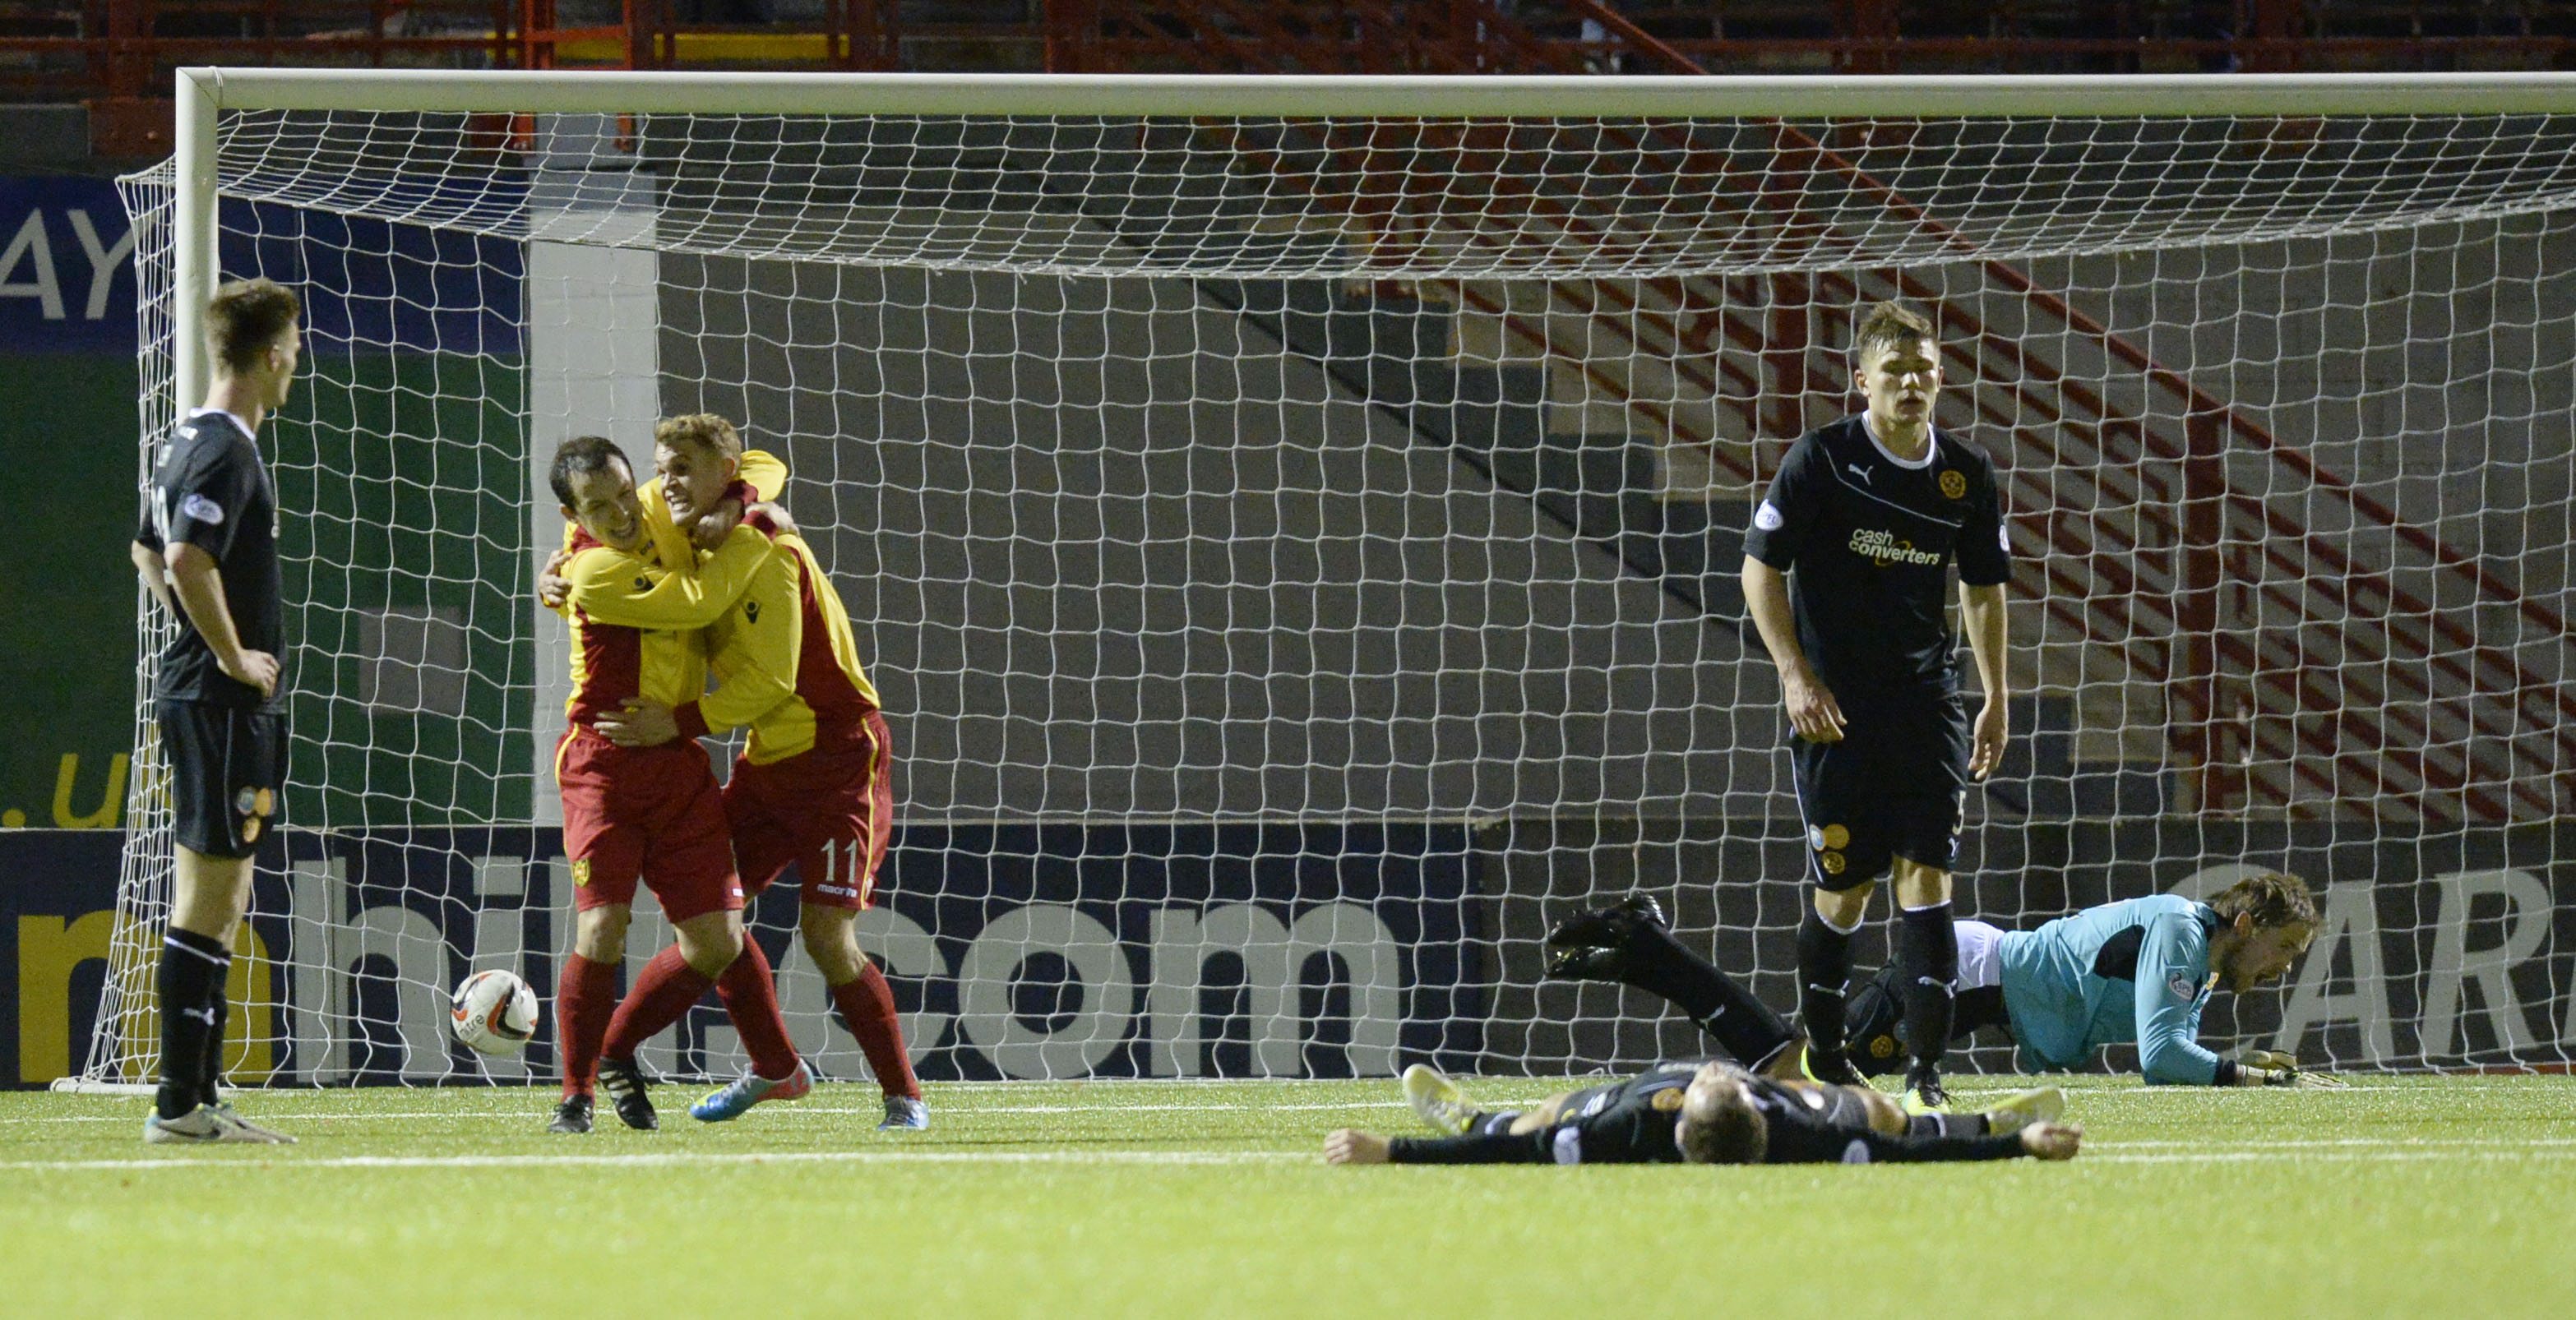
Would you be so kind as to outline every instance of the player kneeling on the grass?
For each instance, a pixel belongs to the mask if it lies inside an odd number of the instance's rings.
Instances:
[[[695,697],[706,684],[702,630],[738,599],[773,552],[768,538],[748,528],[735,529],[702,564],[664,564],[645,529],[630,467],[611,442],[584,436],[562,445],[554,459],[551,482],[567,517],[577,524],[576,550],[564,564],[574,684],[556,767],[575,888],[576,931],[559,983],[556,1013],[564,1091],[551,1130],[586,1133],[613,1008],[627,1015],[634,1040],[650,1035],[636,1026],[664,1013],[673,1021],[711,985],[718,989],[770,1098],[789,1099],[810,1089],[810,1079],[790,1043],[765,960],[744,956],[743,892],[733,866],[729,832],[707,754],[693,739],[649,748],[620,747],[595,726],[639,697],[667,704]],[[678,933],[680,972],[616,1005],[612,996],[637,884],[652,888]],[[615,1076],[602,1075],[629,1126],[655,1125],[629,1061]]]
[[[2274,1053],[2225,1060],[2196,1041],[2199,1020],[2217,985],[2240,993],[2282,977],[2308,945],[2318,921],[2306,883],[2291,875],[2267,873],[2245,878],[2204,903],[2165,894],[2094,907],[2027,932],[2005,931],[1975,920],[1955,923],[1960,988],[1952,1027],[1954,1042],[1987,1025],[2001,1026],[2042,1067],[2082,1067],[2104,1045],[2135,1041],[2148,1082],[2228,1086],[2341,1085]],[[1615,981],[1665,996],[1739,1059],[1762,1065],[1786,1054],[1793,1038],[1786,1024],[1720,969],[1673,938],[1652,898],[1639,895],[1562,923],[1549,935],[1551,975]],[[1873,1072],[1889,1072],[1905,1064],[1900,973],[1889,967],[1867,980],[1851,1004],[1851,1061]]]
[[[1730,1061],[1661,1064],[1633,1078],[1557,1095],[1522,1113],[1474,1110],[1447,1078],[1420,1064],[1408,1069],[1403,1084],[1416,1113],[1443,1135],[1431,1138],[1391,1138],[1344,1128],[1326,1137],[1326,1161],[1338,1164],[1414,1163],[1431,1164],[1851,1163],[1991,1160],[2027,1156],[2056,1161],[2073,1157],[2081,1147],[2081,1128],[2055,1121],[2063,1111],[2064,1094],[2054,1088],[2015,1093],[1976,1113],[1908,1115],[1887,1097],[1867,1088],[1764,1077]]]
[[[179,424],[150,485],[129,553],[145,584],[178,625],[160,658],[152,707],[170,781],[176,851],[171,908],[158,970],[163,1076],[143,1137],[148,1143],[288,1143],[295,1139],[246,1122],[219,1098],[219,1081],[232,944],[249,903],[254,851],[278,823],[286,761],[284,715],[279,707],[282,582],[275,537],[276,495],[256,446],[258,426],[289,397],[299,357],[300,304],[292,292],[266,279],[224,285],[206,307],[207,346],[214,374],[204,403]]]

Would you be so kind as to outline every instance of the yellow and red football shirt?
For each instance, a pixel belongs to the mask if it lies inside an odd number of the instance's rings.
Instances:
[[[706,648],[700,631],[733,607],[775,553],[770,538],[758,530],[738,526],[721,547],[698,563],[676,570],[666,567],[657,552],[636,554],[615,550],[577,533],[572,556],[560,569],[569,584],[564,613],[572,628],[571,666],[574,691],[567,704],[567,719],[583,726],[639,695],[675,706],[695,700],[706,685]]]

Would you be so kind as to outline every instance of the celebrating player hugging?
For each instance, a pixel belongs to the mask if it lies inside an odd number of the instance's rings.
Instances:
[[[744,450],[737,429],[720,416],[700,414],[665,420],[656,430],[658,479],[638,494],[635,538],[665,563],[689,563],[705,546],[721,557],[753,539],[769,545],[737,589],[712,558],[700,571],[712,606],[686,639],[710,664],[717,685],[705,692],[702,681],[630,693],[591,720],[591,732],[613,747],[638,754],[688,747],[706,733],[749,727],[751,739],[721,792],[721,814],[736,870],[754,896],[794,865],[803,884],[802,941],[885,1092],[884,1128],[923,1129],[929,1120],[883,973],[858,949],[854,917],[870,903],[892,824],[891,738],[837,593],[785,511],[765,502],[783,489],[787,470],[769,454]],[[634,1054],[646,1040],[673,1024],[708,987],[710,974],[683,939],[652,958],[607,1026],[597,1070],[622,1122],[640,1130],[659,1126]],[[777,1019],[769,964],[755,940],[743,939],[740,959],[713,981],[731,1011],[752,1013],[761,1031],[743,1036],[754,1056],[752,1072],[691,1107],[703,1121],[729,1121],[759,1101],[802,1096],[812,1082]],[[541,591],[552,606],[619,617],[614,580],[578,572],[579,556],[557,555],[541,579]]]
[[[676,707],[642,694],[597,723],[601,733],[622,746],[648,747],[748,726],[751,734],[722,791],[735,861],[748,893],[755,896],[794,865],[803,887],[800,926],[803,944],[883,1089],[886,1128],[926,1129],[927,1113],[884,975],[857,946],[855,917],[870,904],[893,821],[891,737],[874,688],[864,673],[845,609],[817,558],[782,511],[764,505],[743,518],[743,495],[774,498],[788,474],[770,455],[744,451],[737,428],[721,416],[698,414],[665,420],[656,430],[658,481],[648,488],[645,513],[655,526],[688,529],[702,539],[725,534],[739,517],[776,547],[738,603],[708,627],[705,640],[717,687]],[[623,1117],[652,1118],[631,1060],[633,1048],[677,1017],[673,1012],[622,1034],[614,1024],[603,1074]],[[730,1119],[762,1096],[765,1085],[757,1071],[691,1109],[702,1120]],[[678,952],[665,949],[639,978],[638,988],[681,973]],[[745,957],[763,957],[752,943]]]
[[[1797,935],[1801,1001],[1811,1075],[1841,1084],[1859,1081],[1843,1054],[1850,943],[1878,877],[1893,868],[1899,916],[1894,941],[1910,1062],[1905,1081],[1909,1108],[1938,1109],[1947,1099],[1938,1069],[1952,1030],[1957,962],[1950,898],[1966,779],[1993,771],[2006,739],[2003,585],[2009,565],[1993,468],[1983,454],[1933,424],[1941,354],[1929,321],[1893,303],[1870,308],[1854,334],[1854,370],[1867,410],[1807,435],[1793,447],[1755,514],[1742,571],[1747,603],[1778,670],[1794,735],[1791,751],[1815,894]],[[1961,607],[1984,698],[1971,741],[1944,604],[1950,565],[1959,567]]]
[[[596,727],[640,698],[670,706],[696,699],[705,687],[704,629],[739,602],[774,552],[770,539],[751,527],[734,527],[701,566],[690,548],[659,546],[649,532],[625,456],[603,437],[580,437],[559,448],[550,473],[554,492],[577,529],[562,568],[565,616],[573,626],[573,693],[557,755],[566,847],[575,886],[576,929],[559,981],[556,1014],[564,1090],[551,1130],[577,1134],[591,1129],[595,1072],[603,1074],[629,1126],[652,1126],[650,1108],[631,1114],[625,1095],[643,1095],[631,1063],[631,1046],[685,1012],[711,984],[717,988],[765,1086],[751,1098],[795,1098],[811,1086],[780,1015],[768,966],[743,934],[743,900],[719,793],[705,752],[694,740],[621,747]],[[677,932],[679,962],[656,981],[642,976],[622,1005],[612,996],[637,883],[653,889]]]

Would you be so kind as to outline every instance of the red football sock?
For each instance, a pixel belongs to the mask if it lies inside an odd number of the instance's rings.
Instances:
[[[886,1095],[920,1099],[922,1091],[910,1063],[890,987],[877,965],[862,958],[864,971],[853,980],[831,988],[831,994],[848,1028],[861,1046]]]
[[[705,993],[714,980],[690,967],[676,945],[663,948],[641,970],[608,1024],[602,1055],[610,1059],[630,1059],[644,1043],[678,1021]]]
[[[615,1003],[617,964],[594,962],[576,954],[567,954],[560,972],[555,1007],[558,1060],[562,1070],[564,1098],[592,1094],[601,1046]]]
[[[768,1081],[782,1081],[794,1075],[800,1063],[777,1001],[774,980],[768,960],[757,942],[746,933],[742,955],[716,980],[716,987],[753,1066],[754,1074]]]

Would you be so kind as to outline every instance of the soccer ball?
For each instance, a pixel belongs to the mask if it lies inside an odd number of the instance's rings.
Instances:
[[[455,989],[452,1002],[452,1028],[458,1040],[480,1054],[500,1056],[515,1054],[535,1035],[539,1003],[532,988],[516,974],[500,970],[485,970],[472,974]]]

